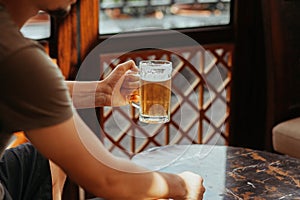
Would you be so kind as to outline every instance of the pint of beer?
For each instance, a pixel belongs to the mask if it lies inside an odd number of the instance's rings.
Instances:
[[[147,123],[167,123],[170,119],[170,113],[171,91],[172,64],[170,61],[158,60],[146,60],[140,62],[139,66],[140,70],[140,86],[139,93],[140,97],[139,116],[139,121]]]

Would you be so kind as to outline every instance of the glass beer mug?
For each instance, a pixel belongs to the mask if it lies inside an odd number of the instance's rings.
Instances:
[[[170,115],[171,93],[171,86],[172,68],[172,64],[170,61],[160,60],[144,60],[139,62],[139,73],[140,77],[139,94],[139,102],[130,102],[133,106],[139,109],[139,121],[146,123],[165,123],[170,121]]]

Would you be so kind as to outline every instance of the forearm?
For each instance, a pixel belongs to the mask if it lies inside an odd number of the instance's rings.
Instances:
[[[129,61],[119,65],[110,73],[108,77],[100,81],[65,81],[68,87],[73,100],[73,103],[76,108],[89,108],[107,106],[123,106],[128,104],[128,97],[132,95],[132,93],[138,89],[139,85],[139,77],[137,74],[137,69],[133,61]]]
[[[128,199],[132,200],[137,199],[137,200],[148,199],[184,199],[187,193],[187,189],[183,180],[180,176],[173,174],[149,171],[133,164],[132,162],[125,160],[120,160],[116,162],[123,168],[114,173],[110,173],[114,175],[109,177],[109,182],[107,190],[114,194],[112,198],[107,199]],[[110,187],[112,185],[115,187]]]
[[[159,172],[154,172],[139,166],[128,160],[108,155],[106,151],[98,151],[101,152],[101,160],[96,159],[91,162],[90,161],[84,162],[85,170],[81,170],[82,176],[78,179],[74,177],[72,173],[68,173],[73,180],[78,183],[84,188],[96,196],[111,200],[137,200],[160,199],[184,199],[187,195],[187,188],[183,179],[178,175]],[[89,156],[84,157],[88,158]]]
[[[111,96],[109,88],[102,82],[104,81],[64,81],[67,85],[75,107],[78,108],[91,108],[105,106],[110,106],[110,100]]]

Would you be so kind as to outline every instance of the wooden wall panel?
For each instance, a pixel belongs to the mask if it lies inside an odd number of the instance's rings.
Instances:
[[[239,1],[235,1],[235,52],[235,56],[233,60],[232,85],[231,110],[230,129],[230,145],[248,147],[256,149],[270,149],[270,136],[266,129],[266,71],[265,58],[264,41],[262,15],[261,0],[241,0]]]
[[[300,23],[298,19],[300,19],[300,1],[296,0],[266,0],[262,2],[263,12],[264,27],[266,43],[267,79],[268,96],[267,103],[267,129],[269,133],[271,132],[273,127],[278,123],[291,118],[300,116],[300,37]]]
[[[99,0],[81,0],[76,3],[72,8],[71,12],[66,18],[62,19],[52,19],[50,46],[51,52],[50,50],[51,57],[55,58],[57,59],[57,63],[66,79],[74,79],[82,61],[85,57],[92,49],[95,46],[99,36],[98,20]]]
[[[85,57],[92,49],[95,46],[99,36],[99,1],[97,0],[81,0],[80,3],[80,15],[79,19],[80,29],[80,56],[81,62]]]
[[[77,42],[78,38],[77,31],[77,7],[78,6],[74,5],[69,15],[65,18],[63,20],[53,19],[54,24],[51,28],[53,28],[51,37],[54,37],[52,47],[54,46],[51,51],[56,51],[54,56],[57,60],[57,63],[66,79],[70,79],[71,74],[74,67],[76,68],[78,61],[78,55],[77,50],[78,46]]]
[[[235,32],[235,45],[236,47],[233,72],[232,84],[230,145],[250,147],[257,149],[272,150],[272,129],[277,123],[295,116],[300,116],[300,32],[300,24],[298,19],[300,18],[300,1],[296,0],[244,0],[242,1],[236,1]]]

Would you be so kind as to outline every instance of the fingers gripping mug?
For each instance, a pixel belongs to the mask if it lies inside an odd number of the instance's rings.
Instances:
[[[170,114],[171,92],[172,63],[170,61],[160,60],[144,60],[139,63],[140,78],[139,93],[139,104],[132,102],[132,106],[139,108],[139,121],[146,123],[165,123],[170,121]]]

